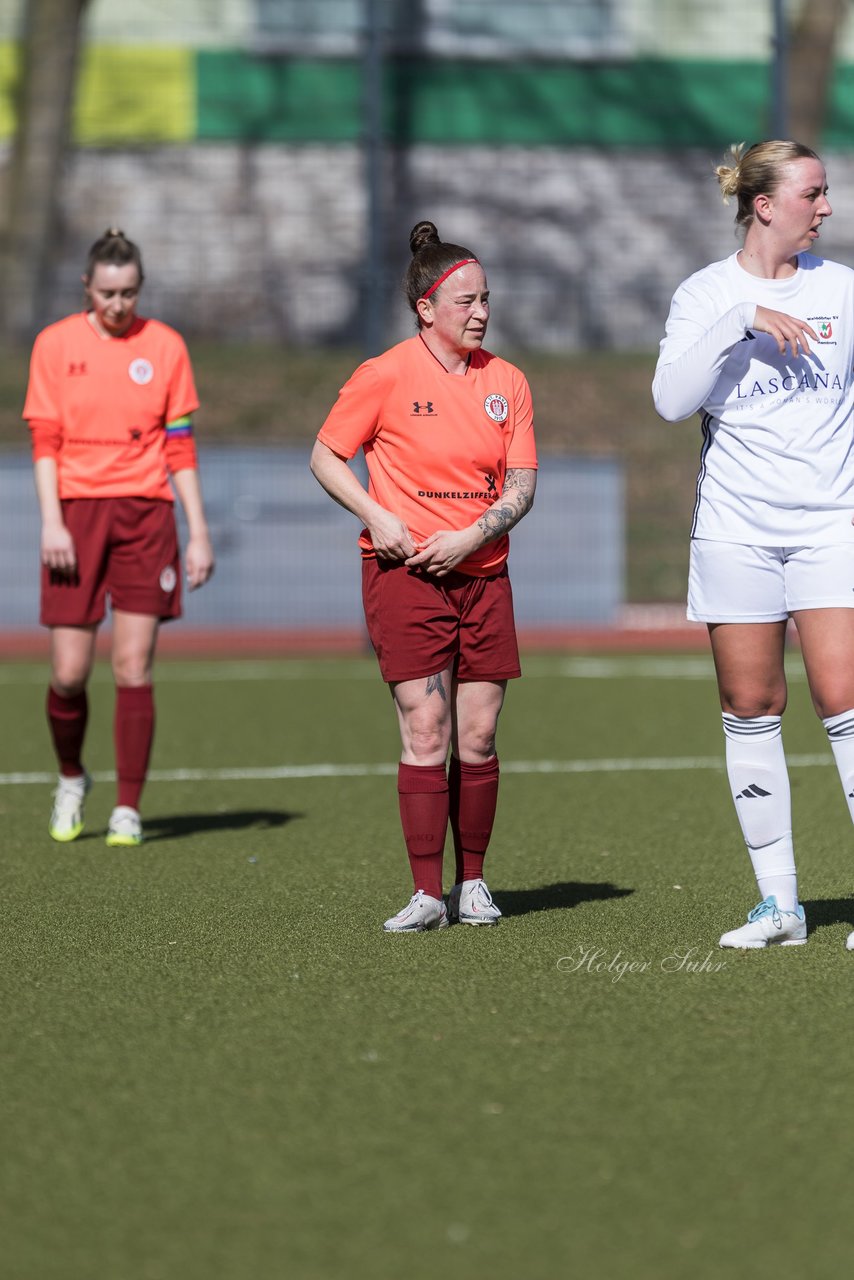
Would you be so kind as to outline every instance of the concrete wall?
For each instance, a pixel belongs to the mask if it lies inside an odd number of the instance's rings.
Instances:
[[[382,274],[388,342],[411,333],[411,317],[400,300],[399,281],[408,259],[408,230],[423,216],[434,220],[443,236],[474,249],[486,263],[494,302],[489,344],[496,350],[654,349],[660,338],[673,289],[687,274],[737,248],[732,209],[722,206],[711,168],[720,157],[704,152],[670,153],[546,148],[454,149],[422,146],[388,159],[391,203],[385,214],[388,263]],[[88,245],[107,225],[119,225],[143,247],[147,273],[143,309],[193,334],[305,344],[360,344],[367,230],[360,157],[353,147],[191,145],[132,152],[76,150],[69,158],[48,321],[80,305],[80,272]],[[854,159],[849,153],[826,156],[832,201],[838,212],[822,233],[822,252],[854,265]]]

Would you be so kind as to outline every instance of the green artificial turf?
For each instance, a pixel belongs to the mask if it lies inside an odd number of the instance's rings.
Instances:
[[[100,666],[92,685],[88,766],[97,774],[82,839],[62,848],[46,836],[50,783],[52,764],[43,722],[44,670],[28,664],[0,666],[3,925],[0,935],[0,1237],[8,1280],[378,1280],[440,1276],[524,1280],[777,1276],[782,1267],[823,1278],[848,1267],[844,1238],[851,1133],[849,1013],[854,964],[843,943],[853,924],[854,835],[828,747],[795,662],[784,737],[790,757],[801,891],[811,929],[810,945],[751,954],[719,951],[717,936],[741,921],[757,897],[721,767],[722,736],[710,661],[704,656],[531,657],[509,692],[498,739],[504,778],[487,879],[506,917],[498,928],[386,937],[380,925],[410,894],[395,795],[396,724],[372,661],[162,662],[158,672],[158,734],[144,806],[147,840],[140,850],[107,850],[102,837],[113,800],[110,677]]]

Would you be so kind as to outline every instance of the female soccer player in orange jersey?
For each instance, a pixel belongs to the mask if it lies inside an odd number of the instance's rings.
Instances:
[[[417,932],[445,927],[450,922],[494,925],[501,915],[483,879],[483,865],[496,811],[499,777],[495,738],[507,680],[521,675],[508,573],[508,533],[533,505],[537,464],[528,381],[516,367],[482,349],[489,316],[489,295],[483,266],[470,250],[440,240],[434,224],[421,221],[410,234],[411,261],[403,287],[419,328],[416,335],[360,366],[344,386],[315,443],[310,467],[323,488],[365,524],[360,539],[366,622],[384,680],[391,686],[403,745],[398,773],[400,814],[414,882],[414,895],[403,909],[384,923],[386,932]],[[446,907],[442,889],[443,851],[449,819],[456,853],[456,874]],[[367,491],[347,463],[362,447],[370,479]]]
[[[91,247],[83,280],[87,308],[45,328],[34,342],[24,413],[32,435],[36,487],[41,516],[41,621],[51,632],[51,670],[47,713],[60,772],[48,831],[57,842],[73,841],[83,831],[85,798],[92,782],[81,761],[88,712],[87,685],[95,654],[96,635],[109,594],[112,614],[112,666],[116,687],[114,729],[118,790],[105,841],[112,846],[137,846],[143,839],[138,803],[145,782],[154,729],[152,670],[160,621],[181,615],[180,564],[171,480],[184,508],[190,534],[185,555],[188,586],[194,590],[209,580],[215,566],[199,484],[191,415],[199,405],[184,340],[168,326],[136,314],[143,273],[140,250],[118,230],[110,229]]]

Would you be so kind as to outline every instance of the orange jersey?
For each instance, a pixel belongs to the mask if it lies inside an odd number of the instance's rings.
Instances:
[[[37,336],[31,357],[30,374],[23,415],[33,429],[35,456],[56,455],[60,499],[134,496],[173,501],[168,462],[167,423],[176,437],[185,437],[180,446],[182,465],[195,466],[189,417],[199,404],[188,354],[181,336],[167,325],[137,316],[126,334],[106,340],[95,332],[83,311],[47,327]]]
[[[404,521],[417,545],[439,529],[461,530],[470,526],[500,497],[507,469],[537,467],[531,394],[526,378],[516,367],[484,350],[474,352],[465,376],[448,373],[418,335],[361,365],[343,387],[317,438],[340,457],[351,458],[362,446],[366,460],[371,498]],[[459,571],[478,577],[497,573],[508,557],[509,542],[506,535],[486,544],[458,566]],[[365,529],[359,543],[367,554],[373,549]]]

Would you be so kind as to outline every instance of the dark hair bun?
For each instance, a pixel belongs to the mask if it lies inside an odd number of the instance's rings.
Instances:
[[[442,243],[435,225],[429,221],[421,221],[411,230],[409,241],[412,254],[417,254],[420,250],[429,245],[438,245]]]

